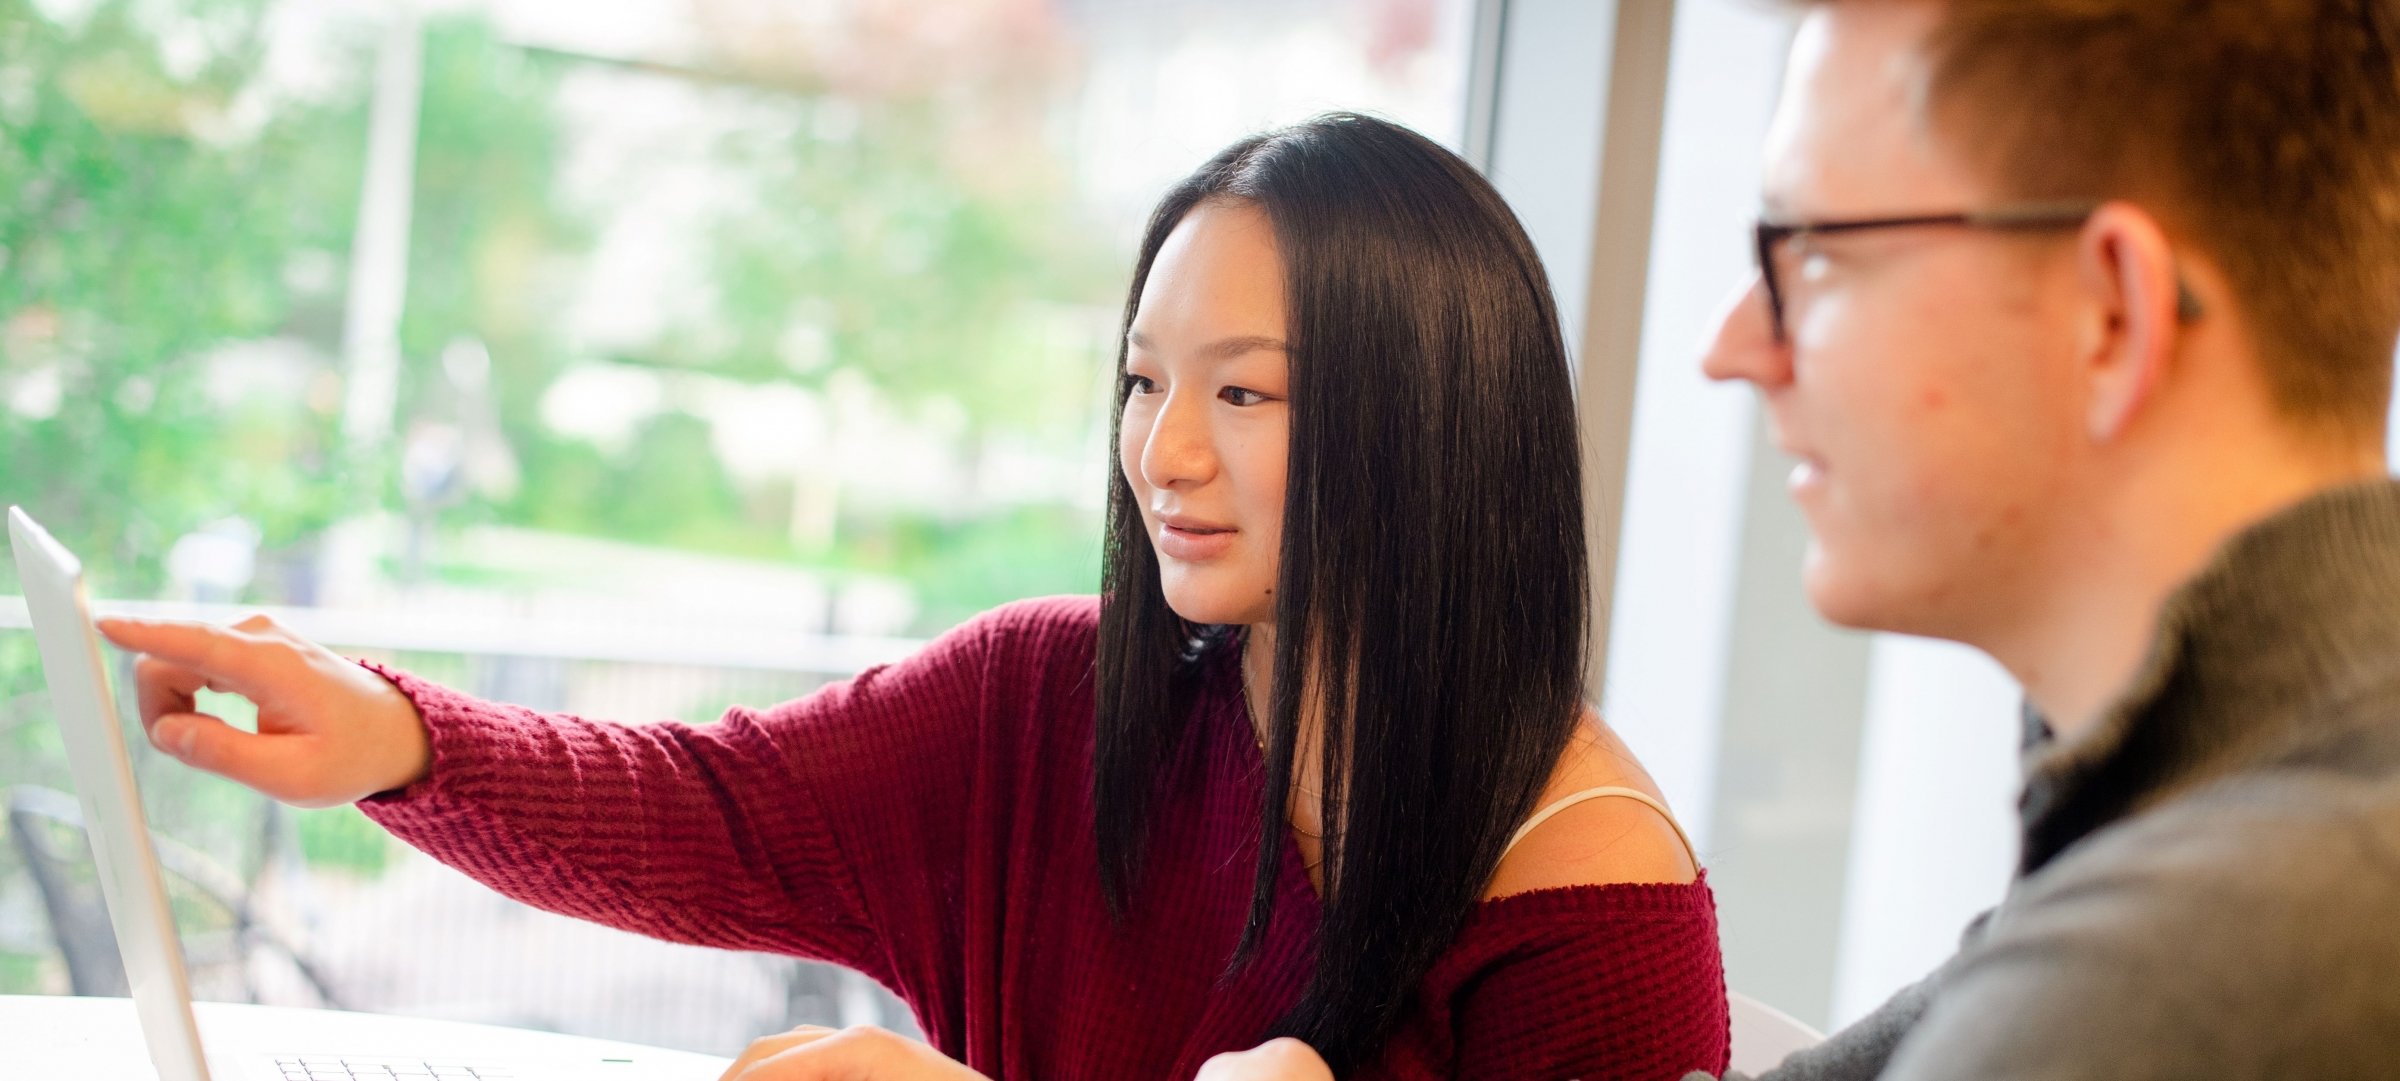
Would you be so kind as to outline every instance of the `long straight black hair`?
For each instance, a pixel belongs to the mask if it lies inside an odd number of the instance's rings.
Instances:
[[[1323,917],[1309,985],[1274,1033],[1308,1041],[1341,1074],[1378,1051],[1488,886],[1512,831],[1532,810],[1580,718],[1589,614],[1579,449],[1567,356],[1539,257],[1503,199],[1469,164],[1422,136],[1373,117],[1333,114],[1231,145],[1170,190],[1150,219],[1124,311],[1127,330],[1159,248],[1186,213],[1208,199],[1254,204],[1270,217],[1283,263],[1291,419],[1259,854],[1248,922],[1229,967],[1252,957],[1273,914],[1304,688],[1350,688],[1322,695]],[[1103,889],[1120,912],[1138,875],[1155,795],[1185,733],[1203,662],[1243,640],[1234,628],[1193,627],[1168,608],[1138,504],[1122,472],[1112,468],[1096,678],[1095,823]]]

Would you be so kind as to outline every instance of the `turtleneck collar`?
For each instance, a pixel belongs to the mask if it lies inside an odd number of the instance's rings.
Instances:
[[[2129,686],[2090,729],[2069,740],[2050,739],[2047,727],[2029,707],[2025,786],[2019,803],[2025,839],[2019,874],[2030,874],[2086,834],[2180,792],[2319,740],[2338,738],[2365,718],[2346,718],[2340,707],[2370,692],[2400,687],[2400,482],[2380,480],[2323,491],[2233,536],[2199,573],[2169,597],[2144,660]]]

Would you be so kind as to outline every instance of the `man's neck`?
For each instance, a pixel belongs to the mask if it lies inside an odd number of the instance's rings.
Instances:
[[[2074,739],[2100,720],[2137,674],[2153,643],[2160,614],[2169,596],[2200,572],[2222,544],[2243,530],[2326,489],[2385,474],[2380,452],[2342,455],[2272,455],[2225,462],[2213,469],[2184,468],[2172,477],[2146,476],[2095,502],[2103,508],[2064,541],[2051,588],[2031,591],[2037,599],[2017,626],[1980,644],[2014,674],[2060,739]]]

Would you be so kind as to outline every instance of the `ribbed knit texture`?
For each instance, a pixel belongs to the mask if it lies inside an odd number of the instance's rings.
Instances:
[[[767,710],[735,709],[715,724],[598,722],[482,701],[375,665],[416,702],[432,735],[433,769],[421,784],[361,802],[366,813],[409,843],[525,903],[670,940],[823,959],[861,970],[906,999],[933,1045],[1000,1081],[1188,1079],[1211,1054],[1253,1046],[1305,985],[1321,909],[1296,847],[1286,836],[1277,915],[1254,962],[1225,974],[1247,907],[1263,769],[1231,664],[1205,679],[1190,737],[1171,774],[1128,913],[1112,921],[1100,895],[1090,807],[1097,600],[1086,597],[1019,602],[971,620],[909,658]],[[1704,880],[1693,884],[1584,886],[1523,894],[1483,903],[1419,989],[1410,1016],[1363,1078],[1647,1079],[1725,1067],[1729,1024],[1712,897]]]

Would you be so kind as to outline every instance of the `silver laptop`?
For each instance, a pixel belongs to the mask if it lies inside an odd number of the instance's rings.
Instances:
[[[382,1046],[348,1062],[313,1045],[306,1055],[267,1048],[205,1048],[195,1019],[183,955],[141,806],[114,698],[106,676],[78,560],[19,508],[9,509],[11,544],[80,802],[108,914],[117,938],[139,1022],[160,1081],[211,1081],[212,1063],[219,1081],[281,1081],[288,1077],[492,1076],[589,1079],[717,1076],[692,1070],[694,1056],[664,1051],[652,1060],[619,1052],[562,1060],[463,1061],[431,1049],[398,1057]]]

